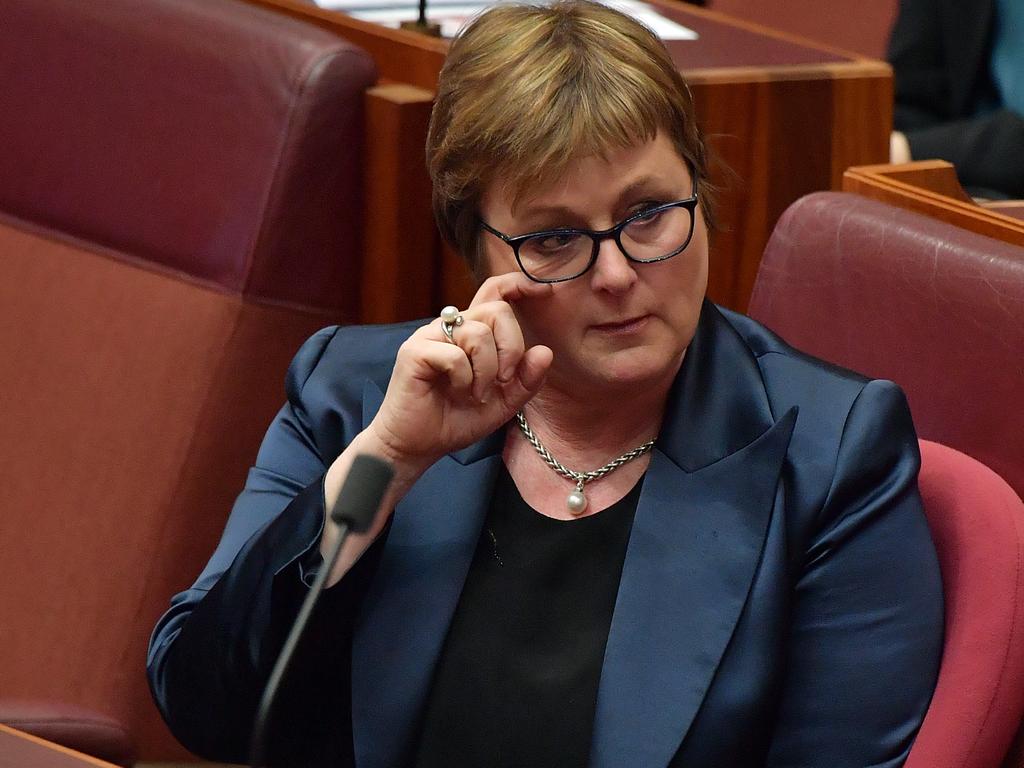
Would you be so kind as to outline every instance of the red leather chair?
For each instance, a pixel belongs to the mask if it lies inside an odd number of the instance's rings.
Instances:
[[[947,602],[947,650],[935,698],[909,766],[997,766],[1021,721],[1024,650],[1022,643],[1022,556],[1020,502],[997,478],[1001,476],[1018,495],[1024,495],[1024,281],[1024,250],[938,221],[848,193],[815,193],[795,202],[782,216],[765,251],[748,312],[802,350],[872,376],[894,380],[906,390],[919,435],[973,457],[996,473],[938,446],[924,443],[921,487],[941,562]]]
[[[748,312],[798,348],[837,364],[900,384],[907,394],[920,437],[949,445],[983,462],[1024,496],[1024,249],[975,234],[946,223],[851,194],[825,192],[798,199],[781,217],[764,253]]]
[[[171,595],[189,584],[212,550],[266,426],[284,399],[283,372],[302,340],[322,325],[358,319],[358,265],[363,214],[361,152],[364,94],[377,76],[369,55],[331,33],[237,0],[3,0],[0,19],[0,246],[0,411],[0,613],[0,720],[119,763],[186,757],[161,724],[143,673],[148,635]]]
[[[1024,713],[1024,503],[1002,479],[984,465],[959,452],[937,443],[921,441],[922,464],[919,483],[929,524],[938,553],[944,586],[946,636],[938,683],[929,709],[906,764],[906,768],[992,768],[1002,761]]]

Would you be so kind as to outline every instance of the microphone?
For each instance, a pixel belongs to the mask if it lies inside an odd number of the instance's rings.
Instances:
[[[437,37],[441,37],[441,24],[428,21],[426,15],[426,8],[427,4],[426,0],[419,0],[418,5],[418,17],[416,21],[404,21],[399,24],[402,29],[418,32],[428,36]]]
[[[254,768],[269,768],[266,758],[267,742],[267,726],[278,689],[330,573],[335,565],[343,544],[350,532],[363,532],[368,530],[393,476],[393,468],[384,460],[365,454],[357,454],[354,459],[329,517],[339,528],[338,536],[328,556],[322,565],[301,607],[268,679],[254,722],[250,743],[250,765]]]

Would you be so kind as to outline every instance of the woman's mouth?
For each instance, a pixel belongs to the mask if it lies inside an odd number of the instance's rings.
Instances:
[[[591,327],[601,333],[613,335],[627,335],[636,333],[642,330],[649,321],[650,315],[641,315],[630,318],[627,318],[620,321],[598,324]]]

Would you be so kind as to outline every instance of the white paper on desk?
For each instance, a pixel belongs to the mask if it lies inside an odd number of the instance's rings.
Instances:
[[[342,11],[357,18],[390,27],[398,27],[400,22],[417,19],[419,6],[409,0],[316,0],[318,7]],[[475,2],[464,0],[427,0],[427,15],[430,20],[441,24],[443,37],[453,37],[470,20],[488,7],[500,4],[502,0]],[[697,33],[663,16],[653,7],[638,0],[605,0],[605,4],[635,18],[648,26],[663,40],[697,40]]]
[[[621,11],[627,15],[631,16],[649,27],[663,40],[698,40],[698,34],[693,30],[683,26],[661,15],[654,6],[635,0],[603,0],[603,4]]]

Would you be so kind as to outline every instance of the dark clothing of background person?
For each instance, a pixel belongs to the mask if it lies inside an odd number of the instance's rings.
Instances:
[[[599,680],[588,761],[593,768],[681,768],[822,765],[838,768],[901,767],[928,707],[942,654],[942,580],[917,490],[918,446],[905,398],[892,382],[871,380],[803,355],[753,320],[704,302],[697,329],[672,388],[630,530]],[[305,592],[324,520],[323,472],[379,410],[401,344],[419,323],[324,329],[302,346],[287,375],[288,400],[270,429],[213,557],[192,588],[176,596],[152,636],[147,667],[154,696],[172,731],[188,748],[210,759],[245,762],[251,724],[266,678]],[[340,582],[326,592],[278,700],[271,750],[283,766],[393,768],[410,763],[444,644],[481,537],[502,463],[505,428],[434,463],[397,505],[388,528]]]
[[[991,70],[992,46],[998,18],[997,0],[900,0],[899,13],[890,38],[888,58],[894,69],[895,89],[894,128],[906,135],[913,159],[944,159],[954,164],[962,184],[974,196],[1024,198],[1024,116],[1004,105]],[[1019,64],[1024,78],[1024,61]]]

